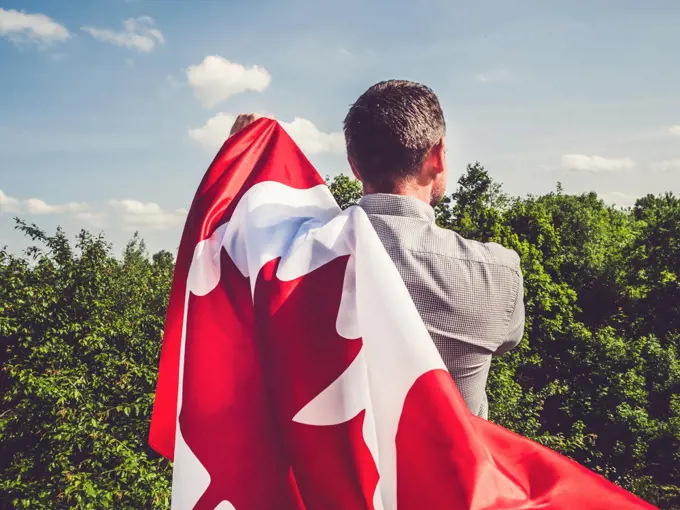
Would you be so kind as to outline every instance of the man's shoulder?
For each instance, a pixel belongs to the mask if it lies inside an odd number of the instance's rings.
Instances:
[[[491,264],[508,268],[520,273],[520,256],[513,250],[494,242],[482,242],[465,238],[454,231],[435,226],[434,234],[445,243],[437,243],[446,247],[447,253],[441,254],[484,264]]]
[[[369,218],[378,235],[389,252],[395,254],[402,250],[423,255],[431,255],[439,258],[443,257],[506,267],[516,272],[520,272],[520,259],[516,252],[497,243],[490,242],[484,243],[462,237],[455,231],[442,228],[436,225],[433,218],[431,222],[424,218],[405,217],[398,215],[388,215],[376,213],[368,213]]]

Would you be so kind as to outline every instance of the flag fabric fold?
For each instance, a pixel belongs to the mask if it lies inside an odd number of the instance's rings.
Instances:
[[[645,502],[559,454],[469,413],[429,336],[400,277],[362,209],[355,206],[341,212],[320,176],[277,122],[263,118],[227,140],[203,178],[190,209],[179,250],[166,322],[150,436],[151,447],[174,462],[172,509],[266,510],[557,509],[654,508]]]

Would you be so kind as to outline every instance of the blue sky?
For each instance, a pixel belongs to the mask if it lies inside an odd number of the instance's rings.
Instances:
[[[19,251],[26,243],[12,227],[16,215],[50,230],[61,224],[72,235],[81,228],[104,230],[118,252],[137,229],[152,250],[177,248],[185,210],[232,117],[242,111],[268,112],[281,120],[323,175],[348,171],[339,133],[348,105],[373,82],[390,78],[406,78],[426,83],[438,93],[447,117],[451,189],[467,163],[480,160],[513,196],[549,192],[560,180],[567,192],[598,191],[607,201],[627,205],[640,195],[680,190],[680,3],[674,0],[642,2],[635,0],[561,1],[533,0],[386,2],[295,0],[206,1],[90,0],[69,2],[1,0],[0,15],[0,244]]]

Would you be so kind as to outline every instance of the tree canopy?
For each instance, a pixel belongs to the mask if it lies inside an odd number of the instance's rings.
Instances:
[[[436,207],[438,224],[471,239],[499,243],[519,252],[525,279],[526,326],[524,338],[516,350],[494,360],[489,378],[490,419],[566,455],[662,508],[680,510],[680,199],[672,194],[640,198],[631,209],[608,207],[596,194],[566,195],[560,186],[543,196],[508,197],[480,163],[474,163],[459,180],[457,189]],[[0,333],[2,348],[0,419],[0,506],[22,508],[168,508],[171,470],[168,462],[155,455],[146,444],[161,338],[173,268],[173,255],[163,251],[149,257],[142,241],[135,236],[118,258],[104,239],[82,231],[72,243],[61,229],[52,235],[20,221],[16,224],[34,243],[22,256],[0,250]],[[361,195],[360,183],[345,176],[329,179],[329,187],[343,209],[357,202]]]

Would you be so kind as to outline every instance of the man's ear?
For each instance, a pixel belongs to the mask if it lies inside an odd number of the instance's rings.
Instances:
[[[439,174],[445,171],[446,165],[446,151],[445,140],[443,136],[432,148],[430,152],[431,167],[435,174]]]
[[[349,158],[349,155],[347,159],[353,174],[358,181],[362,182],[362,180],[361,176],[359,173],[354,163],[350,157]]]

